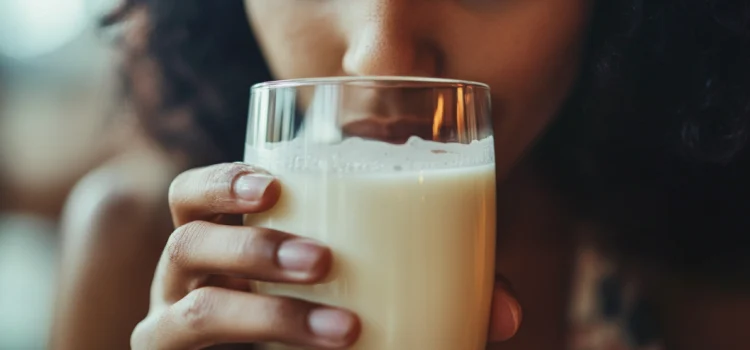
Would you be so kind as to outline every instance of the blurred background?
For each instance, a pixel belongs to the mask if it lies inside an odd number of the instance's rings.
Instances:
[[[116,34],[98,29],[98,20],[121,0],[0,0],[0,350],[46,349],[55,307],[55,292],[58,288],[59,251],[61,240],[59,229],[66,199],[78,181],[105,162],[136,147],[134,119],[121,95],[119,81],[120,58],[113,42]],[[627,322],[616,313],[624,309],[618,285],[604,278],[616,269],[589,247],[583,247],[577,256],[569,316],[575,332],[573,339],[575,349],[624,349],[619,343],[623,326],[641,327],[649,337],[650,314],[629,314]],[[738,313],[731,299],[720,309],[712,310],[714,303],[704,307],[716,320],[725,320],[724,315]],[[144,167],[133,167],[137,178],[159,177],[143,171],[153,163],[149,159]],[[682,297],[673,303],[680,311],[685,304],[695,309],[695,298]],[[727,325],[705,317],[704,323],[723,329]],[[675,318],[689,320],[677,311]],[[743,306],[750,311],[750,304],[743,299]],[[679,327],[680,334],[691,334]],[[729,322],[744,327],[741,322]]]
[[[0,349],[41,349],[45,347],[52,316],[59,243],[57,232],[58,222],[66,196],[81,177],[117,151],[118,140],[125,132],[121,124],[117,87],[117,61],[110,39],[96,27],[98,18],[115,4],[116,0],[0,0]]]

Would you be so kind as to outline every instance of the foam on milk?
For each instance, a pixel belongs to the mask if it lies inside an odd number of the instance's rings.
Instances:
[[[379,141],[366,140],[361,138],[350,138],[336,144],[310,144],[303,138],[277,143],[270,143],[263,147],[258,148],[247,145],[245,161],[250,164],[261,164],[269,170],[277,170],[310,173],[318,172],[348,174],[367,174],[462,168],[494,163],[494,140],[492,136],[467,144],[426,141],[417,137],[412,137],[404,144],[397,145]]]

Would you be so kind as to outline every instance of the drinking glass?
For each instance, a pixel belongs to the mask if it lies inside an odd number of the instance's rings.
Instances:
[[[252,87],[245,162],[266,169],[278,178],[283,189],[278,204],[267,213],[246,215],[245,225],[274,229],[316,240],[332,248],[333,266],[327,279],[316,285],[255,283],[254,289],[257,293],[292,297],[349,309],[358,314],[362,323],[362,334],[352,350],[479,350],[485,348],[494,271],[495,237],[495,168],[489,87],[476,82],[408,77],[343,77],[266,82]],[[263,349],[293,349],[281,345],[267,344]]]

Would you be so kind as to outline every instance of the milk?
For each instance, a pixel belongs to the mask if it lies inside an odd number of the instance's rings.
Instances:
[[[391,145],[375,141],[349,140],[342,144],[314,146],[291,142],[268,149],[247,148],[246,162],[266,168],[278,177],[282,185],[282,197],[271,212],[246,217],[246,225],[271,228],[315,239],[328,245],[334,253],[334,267],[327,281],[314,286],[298,286],[263,283],[255,285],[259,293],[288,296],[346,308],[356,312],[362,320],[362,335],[353,350],[477,350],[485,348],[494,271],[495,235],[495,180],[492,138],[468,145],[448,145],[413,139],[404,145]],[[266,349],[291,349],[280,345],[268,345]]]

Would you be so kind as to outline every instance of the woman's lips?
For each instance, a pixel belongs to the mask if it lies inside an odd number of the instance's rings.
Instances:
[[[432,118],[419,118],[412,116],[371,116],[364,118],[346,122],[342,125],[343,137],[358,137],[366,139],[370,139],[397,144],[402,144],[407,142],[410,137],[416,136],[426,140],[433,140],[434,133],[433,122]]]

